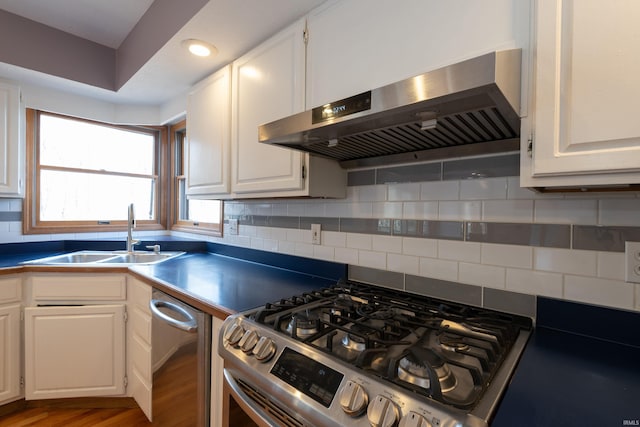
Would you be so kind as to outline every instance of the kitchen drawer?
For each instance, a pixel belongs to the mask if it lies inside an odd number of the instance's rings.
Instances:
[[[103,274],[89,275],[53,275],[31,276],[32,296],[33,300],[40,301],[114,301],[126,299],[126,277],[123,275],[107,275]]]
[[[22,288],[21,284],[22,282],[20,277],[12,276],[8,276],[0,279],[0,304],[10,303],[15,302],[20,302],[22,298]]]

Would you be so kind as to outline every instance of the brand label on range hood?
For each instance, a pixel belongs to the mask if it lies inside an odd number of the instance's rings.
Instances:
[[[360,94],[318,107],[312,109],[312,124],[316,124],[371,109],[371,90]]]

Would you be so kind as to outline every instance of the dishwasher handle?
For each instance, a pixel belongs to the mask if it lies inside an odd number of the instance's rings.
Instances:
[[[198,327],[197,322],[193,315],[183,308],[178,305],[171,302],[156,299],[152,299],[149,304],[149,306],[153,314],[172,326],[184,331],[192,333],[197,332]],[[168,310],[173,311],[178,313],[187,319],[185,322],[172,317],[160,311],[160,308],[165,308]]]

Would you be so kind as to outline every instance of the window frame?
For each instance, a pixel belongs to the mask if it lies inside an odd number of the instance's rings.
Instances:
[[[155,206],[156,218],[152,220],[136,220],[136,229],[141,231],[164,230],[167,219],[166,196],[168,133],[167,128],[163,126],[143,126],[117,125],[55,113],[27,108],[25,133],[26,139],[26,155],[25,194],[23,210],[23,234],[87,233],[92,232],[110,232],[123,231],[127,229],[127,220],[111,220],[107,223],[103,223],[97,220],[87,221],[43,221],[39,219],[40,197],[40,176],[41,166],[39,162],[39,128],[40,118],[42,114],[125,130],[154,134],[156,147],[153,176],[155,181]],[[121,175],[128,176],[133,174],[105,172],[105,175]],[[73,168],[62,168],[67,171]],[[53,168],[44,168],[51,171]]]
[[[179,181],[184,180],[186,184],[186,176],[184,175],[185,159],[185,154],[184,150],[187,137],[187,121],[185,119],[169,126],[170,165],[170,174],[171,178],[170,191],[170,230],[176,231],[220,237],[223,235],[224,202],[220,199],[220,223],[208,223],[196,222],[189,220],[181,220],[179,216],[180,199]],[[178,170],[178,162],[182,161],[181,167],[181,171]]]

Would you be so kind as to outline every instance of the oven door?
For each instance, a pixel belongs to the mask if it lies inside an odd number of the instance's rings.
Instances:
[[[301,420],[289,412],[286,408],[270,399],[267,394],[239,378],[231,369],[225,368],[224,373],[223,398],[224,409],[223,418],[223,427],[299,427],[312,425]]]

